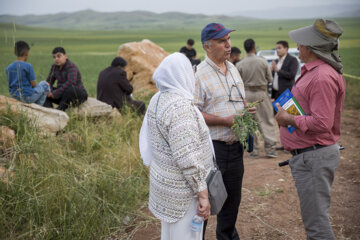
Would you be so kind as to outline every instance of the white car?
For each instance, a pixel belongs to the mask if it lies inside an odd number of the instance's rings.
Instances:
[[[260,56],[266,59],[270,67],[272,66],[272,62],[273,60],[277,60],[278,58],[276,51],[277,50],[261,50],[257,52],[257,56]]]
[[[288,51],[288,53],[298,58],[299,56],[299,52],[297,48],[289,48]]]

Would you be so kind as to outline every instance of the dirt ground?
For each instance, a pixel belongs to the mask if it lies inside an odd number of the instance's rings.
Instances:
[[[279,157],[275,159],[260,158],[256,159],[249,158],[246,152],[244,159],[245,167],[245,172],[242,193],[243,194],[236,226],[242,240],[289,240],[302,240],[306,238],[301,218],[299,203],[295,186],[289,167],[278,167],[279,162],[289,159],[291,155],[281,151],[278,151]],[[342,123],[342,134],[339,144],[341,144],[346,148],[341,153],[341,158],[339,166],[336,172],[332,190],[332,197],[330,214],[332,226],[337,240],[360,240],[360,159],[359,155],[360,151],[360,112],[355,110],[345,110],[343,114]],[[155,222],[139,228],[131,239],[136,240],[156,240],[160,239],[160,222]],[[216,239],[215,231],[216,225],[216,217],[210,217],[206,233],[206,240],[212,240]]]

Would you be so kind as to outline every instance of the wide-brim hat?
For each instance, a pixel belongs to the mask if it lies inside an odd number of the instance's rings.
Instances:
[[[207,25],[206,25],[202,31],[201,34],[201,42],[203,43],[211,39],[218,39],[223,37],[230,33],[231,32],[236,30],[231,29],[227,29],[223,24],[217,23],[211,23]]]
[[[295,42],[302,45],[307,46],[319,46],[327,44],[336,42],[343,32],[343,30],[335,21],[321,19],[317,19],[313,25],[297,29],[289,32],[289,37]]]

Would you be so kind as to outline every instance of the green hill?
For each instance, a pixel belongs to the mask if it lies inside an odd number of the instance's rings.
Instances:
[[[0,15],[0,22],[5,22],[10,23],[13,21],[17,24],[41,27],[69,29],[105,30],[120,29],[142,29],[150,27],[160,29],[180,29],[185,26],[194,28],[202,26],[207,23],[215,21],[221,21],[223,24],[241,21],[248,21],[252,18],[236,17],[229,17],[221,15],[217,16],[210,16],[199,14],[189,14],[177,12],[168,12],[159,14],[145,11],[119,12],[105,13],[88,10],[71,13],[62,13],[47,15],[26,15],[22,16],[6,15]]]

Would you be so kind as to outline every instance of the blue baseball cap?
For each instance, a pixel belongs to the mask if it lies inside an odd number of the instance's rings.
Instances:
[[[218,39],[223,37],[229,33],[236,30],[234,30],[225,28],[223,24],[217,23],[211,23],[204,27],[204,28],[201,33],[201,42],[203,42],[207,41],[211,39]]]

